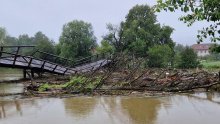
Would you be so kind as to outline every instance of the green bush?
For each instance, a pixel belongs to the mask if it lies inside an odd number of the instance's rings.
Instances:
[[[190,68],[194,68],[198,67],[199,63],[197,55],[192,48],[188,47],[187,47],[181,52],[180,53],[180,61],[178,67],[186,69]]]
[[[166,67],[170,64],[169,63],[171,64],[172,56],[173,54],[171,53],[173,53],[171,48],[167,45],[156,45],[153,47],[149,48],[148,55],[149,59],[147,64],[148,64],[149,67]]]

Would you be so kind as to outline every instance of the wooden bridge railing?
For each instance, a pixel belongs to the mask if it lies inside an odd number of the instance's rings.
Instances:
[[[53,73],[65,74],[68,73],[77,73],[78,70],[73,69],[73,67],[79,66],[84,64],[93,62],[97,62],[98,66],[102,66],[103,63],[108,62],[108,57],[109,59],[110,55],[104,54],[99,54],[90,56],[80,59],[74,61],[69,59],[48,53],[38,50],[37,50],[30,55],[32,56],[24,55],[20,54],[21,49],[26,48],[33,48],[36,46],[0,46],[0,59],[3,60],[7,60],[8,63],[12,63],[10,64],[5,63],[5,66],[15,67],[19,66],[21,68],[26,69],[32,69],[45,71],[49,71]],[[53,61],[46,60],[41,58],[37,58],[34,56],[37,52],[38,53],[45,55],[46,59],[49,56],[53,58]],[[95,67],[90,67],[90,65],[82,67],[81,66],[81,71],[86,70],[89,68],[93,69]],[[100,60],[102,59],[106,60],[102,62],[100,63],[96,61]],[[12,48],[13,49],[13,53],[12,51],[7,51],[8,48]],[[18,65],[18,63],[22,63],[22,68],[21,65]],[[64,61],[60,63],[59,64],[60,61]],[[4,63],[2,64],[1,62],[1,65],[4,65]]]
[[[56,71],[54,70],[63,71],[63,73],[64,75],[67,70],[75,71],[75,70],[69,67],[66,67],[52,62],[45,60],[41,59],[37,59],[33,57],[29,56],[24,56],[19,54],[15,54],[6,52],[2,52],[0,53],[8,54],[14,56],[14,57],[15,58],[11,59],[7,57],[4,58],[4,60],[12,61],[13,63],[12,67],[13,65],[14,67],[16,62],[20,62],[24,64],[27,64],[27,68],[32,68],[36,66],[40,66],[39,67],[39,69],[44,69],[44,67],[45,67],[49,68],[53,70],[52,72]],[[14,59],[19,57],[22,57],[25,61],[25,62],[20,60]],[[65,71],[62,70],[57,68],[58,66],[62,68],[65,68]],[[37,63],[32,60],[40,61],[39,62],[41,63]],[[46,63],[50,64],[50,66],[46,65]],[[35,66],[31,66],[31,65],[35,65]]]
[[[98,54],[82,58],[83,59],[79,59],[73,60],[62,57],[52,54],[48,53],[38,50],[34,51],[36,52],[33,52],[32,56],[36,55],[37,53],[44,54],[46,58],[47,57],[52,57],[53,59],[51,60],[55,63],[59,63],[63,65],[73,67],[80,66],[80,65],[92,62],[97,61],[101,59],[103,59],[109,56],[110,55],[104,54]]]
[[[60,71],[61,74],[65,74],[68,70],[69,71],[75,72],[75,70],[69,67],[68,67],[58,64],[45,60],[37,58],[31,56],[27,56],[19,54],[19,50],[22,48],[29,47],[36,47],[34,46],[0,46],[0,58],[8,61],[9,63],[4,63],[7,65],[11,62],[13,63],[9,66],[13,67],[18,66],[16,63],[17,62],[23,63],[23,65],[27,65],[22,68],[28,68],[32,69],[37,67],[35,66],[38,66],[37,70],[41,69],[42,70],[46,68],[50,68],[46,70],[48,71],[51,71],[53,73],[57,73],[55,72]],[[5,48],[16,48],[16,51],[14,52],[8,52],[3,49],[7,49]],[[21,57],[24,61],[19,60],[16,58]],[[39,63],[34,62],[34,61],[38,61]],[[7,56],[2,56],[3,54]],[[61,73],[62,72],[64,73]]]

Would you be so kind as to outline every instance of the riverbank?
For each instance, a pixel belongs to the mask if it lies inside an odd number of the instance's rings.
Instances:
[[[40,78],[36,78],[32,80],[23,79],[4,82],[5,83],[22,83],[24,87],[23,93],[14,94],[15,95],[21,95],[25,97],[51,97],[84,96],[82,95],[91,96],[103,96],[107,95],[114,96],[152,96],[157,95],[157,96],[174,94],[177,93],[205,92],[209,91],[220,92],[220,86],[218,73],[209,72],[202,70],[187,70],[165,69],[156,69],[134,70],[126,70],[128,69],[109,71],[108,68],[104,68],[95,71],[86,73],[66,76],[63,76],[47,74]],[[13,95],[13,92],[9,94],[0,94],[0,96],[4,96]]]
[[[201,70],[196,72],[191,70],[175,70],[155,69],[151,69],[133,72],[129,70],[118,70],[110,73],[106,73],[109,71],[102,69],[97,71],[84,74],[79,74],[70,76],[66,76],[48,75],[46,77],[35,79],[32,81],[27,81],[23,82],[25,85],[25,95],[30,96],[54,96],[52,97],[67,95],[87,95],[91,96],[100,95],[132,95],[141,96],[171,94],[176,93],[199,92],[215,91],[220,91],[219,77],[217,73],[212,73],[205,71]]]

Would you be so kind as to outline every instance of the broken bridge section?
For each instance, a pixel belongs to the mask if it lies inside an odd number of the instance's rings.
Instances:
[[[34,73],[38,73],[38,74],[46,72],[54,74],[67,75],[79,73],[82,73],[90,71],[95,70],[108,64],[111,62],[111,56],[102,54],[103,55],[95,55],[84,58],[74,61],[61,57],[51,54],[37,50],[36,50],[30,55],[22,55],[21,56],[20,51],[25,48],[25,49],[30,48],[34,48],[34,46],[0,46],[0,67],[16,68],[25,70],[24,71],[24,78],[26,78],[26,74],[27,74],[29,69],[30,73],[29,76],[34,77]],[[34,55],[39,54],[39,53],[44,55],[45,59],[41,59],[34,56]]]

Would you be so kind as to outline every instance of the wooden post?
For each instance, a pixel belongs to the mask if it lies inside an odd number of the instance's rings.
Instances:
[[[26,76],[27,72],[26,69],[23,69],[23,78],[26,79],[27,77]]]
[[[220,70],[218,73],[219,80],[220,82]]]
[[[34,78],[34,72],[35,71],[31,70],[31,77]]]
[[[1,45],[0,52],[0,58],[2,56],[3,48]]]
[[[17,55],[19,52],[20,48],[19,45],[15,54],[13,65],[15,65],[16,61],[18,55]]]

